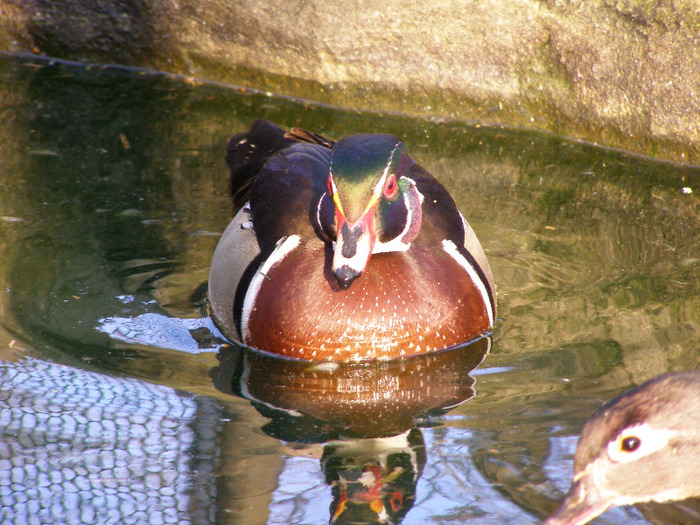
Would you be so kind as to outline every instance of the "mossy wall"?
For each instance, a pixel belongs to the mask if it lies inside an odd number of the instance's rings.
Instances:
[[[486,1],[448,0],[424,3],[405,0],[334,2],[315,0],[262,1],[258,0],[209,0],[199,1],[36,0],[0,3],[0,50],[15,53],[33,52],[63,59],[153,68],[200,78],[241,85],[343,107],[540,129],[660,158],[687,163],[700,163],[700,5],[692,0]]]

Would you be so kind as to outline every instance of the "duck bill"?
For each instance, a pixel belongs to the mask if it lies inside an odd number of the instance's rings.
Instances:
[[[559,508],[553,515],[543,522],[543,525],[584,525],[613,506],[613,501],[611,497],[607,497],[603,494],[595,486],[591,476],[585,476],[576,480]]]
[[[336,213],[338,228],[332,263],[332,271],[340,287],[344,290],[348,289],[354,280],[362,274],[372,253],[376,238],[373,225],[374,215],[374,206],[372,206],[354,223],[350,224],[341,212]]]

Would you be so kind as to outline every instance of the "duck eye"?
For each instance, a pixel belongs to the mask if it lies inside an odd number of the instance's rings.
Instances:
[[[628,436],[621,441],[620,446],[620,450],[624,452],[633,452],[639,449],[641,445],[641,441],[638,437],[634,436]]]
[[[384,194],[387,199],[392,199],[397,195],[398,186],[395,175],[391,174],[388,178],[384,188]]]
[[[608,442],[607,451],[609,458],[616,462],[621,463],[635,461],[641,458],[654,453],[666,447],[671,439],[676,433],[674,430],[653,427],[648,424],[644,423],[629,427],[622,432],[615,438]]]

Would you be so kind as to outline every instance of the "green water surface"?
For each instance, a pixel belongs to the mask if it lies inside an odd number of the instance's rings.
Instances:
[[[179,522],[248,524],[328,524],[337,490],[328,458],[379,458],[383,446],[411,466],[396,520],[406,524],[534,524],[554,509],[569,485],[576,437],[585,420],[602,402],[664,371],[698,369],[700,350],[700,169],[667,164],[537,133],[351,112],[145,72],[67,64],[0,56],[0,359],[8,369],[31,358],[113,378],[134,378],[217,404],[220,418],[198,432],[209,435],[216,448],[207,478],[214,481],[207,517],[184,510]],[[206,301],[201,292],[218,237],[232,216],[224,155],[227,138],[263,117],[284,127],[299,126],[337,139],[351,133],[388,132],[402,136],[413,157],[444,183],[481,240],[491,264],[497,288],[498,320],[484,361],[471,374],[460,356],[449,377],[452,395],[404,415],[399,391],[394,388],[396,420],[382,412],[367,428],[354,426],[354,416],[326,418],[290,401],[279,415],[279,400],[260,399],[275,389],[271,383],[254,395],[234,384],[243,380],[241,350],[227,347],[206,323]],[[693,522],[679,505],[634,506],[610,511],[596,522],[608,524]],[[409,444],[378,439],[379,435],[411,430]],[[280,372],[280,382],[309,371],[292,369]],[[192,462],[192,480],[204,468]],[[423,382],[445,374],[427,372]],[[229,360],[235,370],[222,378]],[[7,497],[20,489],[7,484]],[[159,523],[146,514],[142,523]]]

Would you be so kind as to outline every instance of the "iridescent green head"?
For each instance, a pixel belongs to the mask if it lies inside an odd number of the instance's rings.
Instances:
[[[319,217],[327,217],[330,224],[320,224],[321,228],[335,243],[333,262],[333,271],[341,287],[345,289],[362,273],[372,253],[383,251],[398,251],[407,249],[420,228],[421,212],[421,197],[412,180],[406,176],[414,162],[409,156],[405,146],[396,136],[383,134],[349,136],[333,145],[327,192],[319,206],[319,210],[332,208],[332,213],[319,213]]]
[[[372,199],[382,178],[388,174],[396,171],[402,152],[406,149],[404,144],[395,136],[386,134],[352,135],[341,140],[334,145],[330,166],[330,174],[342,206],[343,211],[348,221],[354,222],[365,212],[368,205]]]

